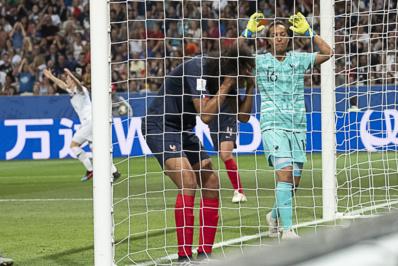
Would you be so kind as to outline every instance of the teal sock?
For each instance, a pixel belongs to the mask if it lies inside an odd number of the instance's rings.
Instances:
[[[277,215],[277,204],[275,201],[275,203],[272,210],[271,215],[272,218],[277,219],[278,219],[279,215],[279,212]]]
[[[292,228],[292,192],[293,184],[289,183],[282,182],[278,182],[276,190],[276,194],[278,210],[283,224],[283,231],[288,230]]]

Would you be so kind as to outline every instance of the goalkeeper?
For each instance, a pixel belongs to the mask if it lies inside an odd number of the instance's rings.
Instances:
[[[257,74],[256,79],[261,96],[261,114],[260,121],[264,151],[269,165],[274,167],[278,178],[276,190],[276,201],[271,212],[265,216],[269,225],[269,237],[279,237],[278,217],[280,217],[283,224],[283,234],[282,239],[292,239],[299,238],[292,228],[292,199],[299,184],[303,165],[306,161],[306,132],[307,128],[304,97],[304,76],[306,71],[323,63],[332,57],[333,51],[327,43],[312,30],[305,18],[300,12],[290,17],[289,21],[293,26],[288,27],[281,20],[276,20],[270,24],[266,35],[268,53],[256,56]],[[299,53],[289,52],[293,36],[293,32],[299,35],[303,35],[315,42],[319,49],[320,53]],[[251,18],[242,34],[243,37],[248,38],[254,33],[262,30],[264,26],[259,25],[263,15],[256,12]]]

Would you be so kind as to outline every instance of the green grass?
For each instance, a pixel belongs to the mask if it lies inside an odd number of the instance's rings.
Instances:
[[[78,160],[44,160],[40,161],[0,161],[0,212],[3,217],[0,227],[0,251],[15,260],[15,265],[93,265],[93,217],[92,182],[80,182],[84,169]],[[176,252],[176,239],[174,217],[174,207],[177,191],[168,177],[163,175],[155,158],[132,158],[119,161],[118,168],[123,175],[121,181],[114,186],[115,220],[116,261],[121,265],[147,262],[151,258],[156,259]],[[265,215],[274,204],[275,176],[273,170],[267,166],[263,155],[244,155],[237,159],[243,186],[249,202],[241,205],[231,203],[233,190],[222,164],[220,172],[221,188],[221,206],[219,228],[216,237],[216,243],[245,236],[259,234],[267,231]],[[387,190],[392,199],[398,199],[397,161],[394,153],[363,153],[347,157],[339,154],[338,163],[338,173],[339,194],[339,211],[350,210],[359,204],[365,207],[370,205],[371,200],[376,200],[380,203],[385,202]],[[294,214],[295,223],[300,224],[322,218],[321,161],[320,154],[309,155],[295,203],[297,210]],[[244,247],[273,244],[273,240],[265,236],[242,243]],[[241,252],[241,242],[216,249],[215,253],[234,251]],[[329,225],[309,226],[298,229],[300,234],[306,232],[311,233]],[[371,184],[384,190],[359,189],[360,185],[366,189]],[[194,245],[198,243],[198,230],[195,230]],[[217,157],[213,157],[214,167],[218,169]],[[199,207],[199,196],[195,203],[195,208]],[[198,209],[194,213],[198,225]],[[347,193],[353,193],[355,197],[347,197]]]

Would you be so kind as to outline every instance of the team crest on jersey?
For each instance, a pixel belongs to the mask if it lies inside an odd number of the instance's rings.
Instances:
[[[169,145],[170,149],[174,152],[176,151],[176,145]]]
[[[207,81],[204,79],[197,79],[197,85],[196,90],[199,91],[205,91],[206,89],[206,85]]]

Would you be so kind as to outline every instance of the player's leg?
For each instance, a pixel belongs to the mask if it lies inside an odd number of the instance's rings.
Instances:
[[[179,158],[170,158],[166,160],[164,167],[165,172],[177,187],[179,191],[176,201],[175,208],[175,218],[177,231],[178,249],[179,261],[191,260],[192,256],[192,251],[194,219],[193,211],[195,198],[195,192],[197,185],[196,180],[196,176],[189,162],[186,157],[181,157]]]
[[[237,165],[233,157],[232,152],[235,146],[235,142],[233,141],[222,141],[220,145],[220,156],[225,165],[227,172],[229,178],[234,189],[234,195],[232,201],[233,202],[235,203],[240,202],[245,202],[248,200],[247,199],[243,192],[241,183],[240,174],[239,176]]]
[[[196,177],[191,165],[182,149],[181,142],[181,133],[172,134],[170,133],[163,133],[162,130],[155,126],[150,126],[148,125],[146,129],[144,127],[142,131],[149,148],[156,158],[163,169],[179,190],[176,200],[175,207],[175,216],[178,245],[178,249],[179,261],[191,260],[192,256],[193,231],[194,223],[194,218],[193,211],[195,196],[195,190],[197,186]]]
[[[82,182],[90,179],[93,175],[93,167],[90,159],[87,155],[86,153],[81,147],[82,144],[87,141],[92,141],[92,126],[91,121],[86,121],[88,122],[83,123],[79,129],[77,130],[72,139],[72,141],[70,145],[71,149],[79,160],[80,161],[82,162],[86,169],[86,175],[82,178]]]
[[[197,182],[201,188],[202,197],[200,207],[200,228],[199,237],[198,260],[202,260],[211,257],[212,249],[217,229],[219,217],[218,211],[219,207],[219,179],[214,169],[211,159],[208,158],[193,166],[194,170],[197,170]]]
[[[218,176],[214,170],[214,167],[210,158],[198,139],[195,135],[190,135],[184,143],[184,150],[196,174],[197,182],[201,189],[200,222],[199,242],[198,255],[197,259],[202,260],[211,256],[212,248],[213,246],[219,218],[218,210],[219,208],[219,180]]]
[[[113,177],[113,181],[116,181],[121,175],[118,171],[116,167],[112,161],[111,169]],[[91,151],[93,151],[92,138],[91,136],[86,140],[90,143],[89,144]],[[80,180],[85,181],[89,179],[92,178],[93,174],[91,170],[91,174],[87,175],[87,176],[82,178],[82,179]]]
[[[93,175],[93,167],[90,159],[87,155],[85,151],[81,148],[82,143],[77,142],[72,140],[71,145],[70,144],[71,149],[74,153],[78,159],[78,160],[82,162],[86,169],[86,173],[84,177],[83,176],[82,181],[85,181],[91,179]],[[76,139],[75,136],[74,139]]]

